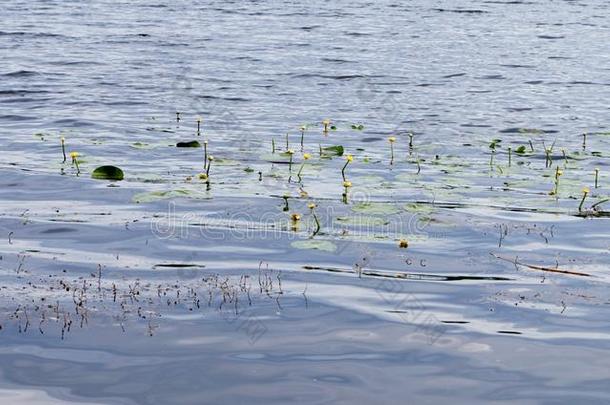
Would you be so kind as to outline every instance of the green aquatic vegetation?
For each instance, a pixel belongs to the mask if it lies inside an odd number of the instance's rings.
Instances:
[[[303,169],[305,165],[305,162],[311,158],[311,155],[308,153],[304,153],[303,156],[303,161],[301,165],[297,174],[297,176],[300,182],[302,180],[301,175]]]
[[[515,149],[515,153],[522,155],[526,153],[526,147],[522,145]]]
[[[132,198],[133,203],[147,203],[161,200],[177,198],[200,199],[207,199],[211,198],[211,197],[198,191],[189,190],[185,189],[174,189],[176,190],[146,192],[135,194]]]
[[[355,216],[342,216],[335,219],[339,224],[358,227],[364,227],[385,226],[390,223],[387,219],[380,217],[372,216],[359,215]]]
[[[292,213],[290,217],[291,221],[291,230],[296,231],[298,231],[299,224],[301,219],[301,215],[297,213]]]
[[[65,145],[65,139],[62,135],[60,138],[61,147],[62,151],[63,159],[62,163],[66,163],[67,158],[66,154]]]
[[[369,215],[391,215],[399,213],[400,209],[396,205],[388,203],[366,202],[361,202],[363,203],[358,203],[351,207],[352,211]]]
[[[331,122],[330,119],[326,119],[322,121],[323,127],[323,131],[326,135],[328,133],[330,126]]]
[[[272,138],[272,154],[275,154],[276,149],[275,142],[274,138]]]
[[[388,139],[390,146],[390,165],[393,165],[394,159],[394,144],[396,140],[397,139],[393,136],[390,136]]]
[[[176,147],[183,148],[196,148],[201,147],[201,144],[196,140],[192,140],[194,141],[187,141],[177,142]]]
[[[303,150],[304,146],[304,134],[306,130],[306,125],[302,125],[300,128],[301,135],[300,142],[301,150]]]
[[[110,180],[124,180],[124,174],[122,170],[118,167],[110,165],[105,165],[96,168],[92,173],[91,177],[95,179]]]
[[[323,251],[331,253],[335,252],[337,250],[337,246],[333,243],[327,240],[311,239],[295,241],[294,240],[291,244],[292,247],[298,249],[310,249]]]
[[[79,157],[79,153],[75,151],[69,153],[72,160],[72,164],[75,165],[75,166],[77,170],[77,175],[80,174],[80,170],[78,158]]]
[[[595,187],[597,190],[598,186],[599,172],[600,171],[599,168],[595,168]]]
[[[342,156],[344,153],[344,147],[341,145],[333,145],[335,146],[321,147],[320,145],[320,155],[321,157]]]
[[[352,186],[352,182],[350,181],[345,180],[342,184],[344,190],[342,194],[342,200],[344,204],[347,204],[348,202],[348,191]]]
[[[589,188],[585,187],[582,191],[583,195],[579,205],[578,210],[580,212],[582,212],[583,205],[587,196],[588,195],[590,191]]]
[[[289,156],[289,172],[292,172],[292,168],[293,160],[294,151],[290,149],[289,148],[286,152]]]
[[[560,170],[559,166],[557,166],[556,169],[554,177],[554,188],[551,192],[550,195],[558,196],[559,192],[559,184],[560,176],[564,175],[563,174],[563,171]]]
[[[318,234],[321,228],[320,223],[315,211],[316,205],[315,203],[310,203],[309,202],[308,207],[310,210],[311,214],[314,219],[316,225],[316,229],[314,231],[312,235],[312,237]]]
[[[208,161],[208,141],[206,140],[204,140],[204,169],[207,169]]]
[[[350,163],[353,161],[353,156],[350,154],[349,153],[346,157],[346,162],[342,168],[341,170],[342,176],[343,181],[346,181],[345,170],[349,164]]]
[[[352,129],[360,131],[364,129],[364,125],[362,124],[352,124],[351,127]]]
[[[202,119],[200,116],[197,116],[196,120],[197,128],[197,135],[200,136],[201,130],[200,132]]]
[[[214,156],[210,155],[209,154],[207,161],[208,161],[205,174],[206,174],[206,178],[208,181],[209,183],[210,170],[212,161],[214,161]]]

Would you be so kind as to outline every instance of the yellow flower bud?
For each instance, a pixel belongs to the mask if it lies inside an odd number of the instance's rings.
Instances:
[[[70,151],[70,156],[74,161],[79,155],[79,153],[75,151],[71,152]]]
[[[394,143],[396,141],[396,137],[392,136],[388,138],[388,139],[390,143]]]
[[[405,239],[400,239],[399,244],[399,248],[408,248],[409,244],[407,240]]]
[[[316,208],[316,204],[314,203],[309,203],[308,206],[309,209],[314,210],[312,209]]]
[[[353,155],[349,154],[346,156],[346,160],[349,162],[352,162],[353,160]]]
[[[311,154],[307,153],[304,153],[303,155],[303,159],[306,160],[310,159],[311,158]]]
[[[291,217],[292,221],[296,222],[300,220],[301,218],[300,214],[296,213],[292,213],[294,214],[291,214]]]
[[[582,191],[584,194],[588,194],[590,191],[591,190],[587,187],[584,187],[582,190]]]
[[[343,187],[347,188],[352,187],[352,185],[351,181],[347,181],[347,180],[343,182]]]

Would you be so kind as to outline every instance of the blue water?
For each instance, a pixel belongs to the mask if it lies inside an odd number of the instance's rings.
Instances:
[[[489,1],[267,2],[7,1],[0,8],[0,400],[4,403],[352,403],[605,403],[609,402],[608,213],[585,220],[576,214],[584,185],[592,189],[585,207],[608,197],[610,67],[608,47],[610,5],[605,1]],[[354,184],[346,203],[342,202],[341,158],[317,158],[319,146],[340,145],[356,157],[347,174]],[[213,161],[211,189],[195,177],[203,170],[203,151],[174,148],[176,141],[208,139]],[[126,180],[112,184],[89,179],[92,168],[106,163],[122,166]],[[283,151],[286,132],[296,153],[294,168],[271,151],[271,139]],[[315,154],[306,164],[301,184],[294,179],[301,161],[300,126],[308,123],[303,151]],[[506,145],[529,147],[530,139],[536,151],[508,166]],[[65,137],[68,152],[79,151],[82,173],[61,159],[60,136]],[[549,196],[556,165],[566,161],[558,199]],[[323,232],[310,239],[314,219],[306,203],[315,201]],[[516,257],[522,263],[583,273],[591,277],[550,272],[511,263]],[[490,164],[490,139],[503,139],[495,159],[501,170]],[[388,136],[397,135],[395,163],[389,164]],[[338,131],[323,135],[320,122],[330,118]],[[553,164],[546,168],[543,147],[553,144]],[[594,168],[600,168],[600,188],[592,185]],[[407,133],[414,133],[415,148],[409,153]],[[304,217],[297,226],[289,220],[294,211]],[[202,117],[202,134],[196,135],[196,116]],[[397,248],[401,238],[409,239],[409,249]],[[362,122],[364,131],[350,129]]]

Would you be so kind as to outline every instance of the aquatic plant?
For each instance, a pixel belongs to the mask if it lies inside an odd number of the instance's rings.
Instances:
[[[586,187],[582,189],[582,191],[583,195],[580,203],[578,209],[579,212],[582,212],[583,205],[587,196],[588,195],[590,191],[589,188]]]
[[[208,150],[207,152],[208,146],[208,141],[206,140],[204,140],[204,169],[206,169],[208,164]]]
[[[303,156],[303,161],[297,174],[297,176],[299,179],[300,182],[301,180],[301,174],[303,169],[305,165],[305,162],[311,158],[311,155],[308,153],[304,153]]]
[[[310,210],[316,224],[316,228],[313,233],[312,236],[312,237],[316,235],[320,230],[321,227],[320,224],[319,220],[315,212],[316,204],[314,203],[310,203],[309,202],[308,207]]]
[[[563,173],[562,169],[561,171],[558,165],[556,168],[554,179],[554,188],[551,192],[550,194],[553,195],[558,196],[559,190],[559,183],[560,175],[561,177]]]
[[[63,157],[63,159],[62,163],[65,163],[67,159],[65,148],[65,139],[62,135],[60,139],[62,151]]]
[[[297,231],[301,219],[301,215],[297,213],[292,213],[291,216],[291,227],[293,231]]]
[[[511,167],[512,163],[512,148],[510,147],[508,147],[508,166]]]
[[[203,119],[199,116],[198,115],[196,119],[197,127],[197,134],[199,137],[200,133],[200,127],[202,120]]]
[[[292,170],[293,158],[294,152],[295,154],[294,150],[290,149],[289,148],[286,152],[289,156],[289,172],[293,171]]]
[[[324,133],[328,133],[329,127],[331,122],[330,119],[326,119],[322,121],[322,123],[324,127],[323,131]]]
[[[92,173],[91,177],[95,179],[108,180],[124,180],[124,174],[122,170],[118,167],[110,165],[105,165],[96,168]]]
[[[409,139],[409,148],[411,154],[413,147],[413,140],[414,134],[411,132],[408,133]]]
[[[409,244],[407,240],[405,239],[400,239],[399,242],[399,248],[408,248]]]
[[[301,149],[302,150],[303,150],[304,144],[304,135],[306,128],[305,124],[300,127],[301,135],[300,141]]]
[[[394,157],[394,144],[396,140],[397,139],[393,136],[389,136],[388,140],[390,144],[390,155],[391,153],[390,165],[393,165]]]
[[[353,155],[349,154],[346,157],[346,161],[341,171],[342,175],[343,181],[346,181],[345,170],[349,164],[350,163],[353,161]]]
[[[201,147],[201,144],[196,140],[192,140],[194,141],[187,141],[177,142],[176,147],[181,148],[194,148]]]
[[[206,169],[206,173],[205,173],[208,179],[209,179],[209,174],[212,161],[214,161],[214,156],[210,155],[207,160],[208,161]]]
[[[342,183],[344,190],[342,194],[342,199],[343,203],[347,204],[348,200],[347,199],[349,187],[350,189],[352,186],[352,182],[346,180]]]
[[[275,141],[273,137],[272,140],[272,154],[275,154],[276,149],[275,145]]]
[[[600,169],[599,168],[595,168],[595,187],[597,190],[598,186],[598,182],[599,174]]]
[[[69,153],[72,160],[72,164],[76,166],[77,172],[77,174],[80,174],[80,169],[79,165],[78,160],[79,153],[75,151]]]
[[[181,113],[177,111],[176,111],[176,122],[179,123],[181,118],[180,119],[180,115]]]

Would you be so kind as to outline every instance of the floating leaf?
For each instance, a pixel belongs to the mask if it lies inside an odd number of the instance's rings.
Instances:
[[[351,216],[337,217],[336,220],[338,222],[350,226],[362,227],[383,226],[388,225],[389,221],[383,218],[371,216],[364,216],[358,215],[356,216]]]
[[[132,200],[137,203],[146,203],[165,199],[178,198],[205,199],[209,199],[210,197],[202,192],[197,192],[191,191],[184,189],[176,189],[178,190],[162,191],[158,191],[139,193],[133,196]]]
[[[176,145],[176,147],[190,148],[194,148],[201,147],[201,145],[197,140],[193,140],[193,141],[182,142],[178,142]]]
[[[357,130],[362,130],[364,129],[364,125],[362,124],[352,124],[351,127],[352,129]]]
[[[91,177],[95,179],[112,180],[123,180],[124,176],[123,171],[119,168],[115,166],[110,165],[101,166],[96,168],[92,173]]]
[[[515,149],[515,153],[520,154],[524,154],[526,151],[526,147],[522,145],[520,146],[519,147]]]
[[[344,150],[343,146],[339,145],[334,145],[336,146],[323,147],[322,150],[324,154],[329,155],[342,156],[344,152]]]
[[[336,251],[337,247],[336,245],[329,241],[323,240],[310,239],[306,240],[294,241],[291,244],[292,247],[298,249],[312,249],[319,250],[327,252],[332,252]]]
[[[395,205],[387,203],[379,203],[368,202],[364,203],[360,203],[353,206],[352,209],[355,212],[359,212],[368,214],[373,215],[390,215],[398,213],[400,211]]]

